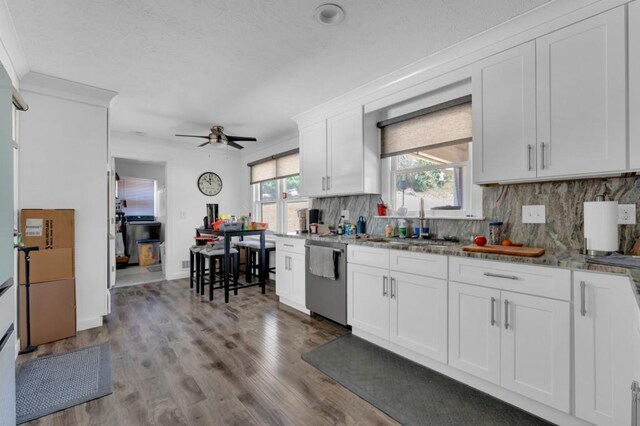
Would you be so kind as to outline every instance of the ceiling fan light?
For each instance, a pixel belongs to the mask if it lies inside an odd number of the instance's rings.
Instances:
[[[317,21],[322,24],[327,26],[336,25],[340,23],[344,20],[345,16],[345,12],[339,5],[331,3],[326,3],[316,8],[314,16]]]

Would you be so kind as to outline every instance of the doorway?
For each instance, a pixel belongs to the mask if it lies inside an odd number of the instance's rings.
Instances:
[[[162,162],[147,161],[129,158],[113,157],[112,168],[114,175],[112,193],[114,227],[113,232],[115,239],[112,254],[115,267],[115,279],[112,284],[117,287],[129,286],[162,281],[166,277],[164,253],[167,218],[166,193],[166,164]]]

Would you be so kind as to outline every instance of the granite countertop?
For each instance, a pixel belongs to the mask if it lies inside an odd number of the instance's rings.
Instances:
[[[640,308],[640,269],[633,269],[615,266],[591,264],[586,262],[586,256],[576,251],[568,250],[551,250],[547,249],[544,255],[537,257],[514,256],[469,252],[463,251],[462,247],[471,243],[427,243],[409,239],[404,240],[396,239],[389,239],[378,237],[371,237],[367,239],[340,236],[323,236],[304,234],[283,234],[275,233],[274,236],[303,239],[340,241],[349,244],[357,244],[371,247],[429,253],[451,256],[456,256],[516,263],[546,266],[577,270],[587,270],[597,272],[626,275],[630,277],[635,286],[635,294]]]

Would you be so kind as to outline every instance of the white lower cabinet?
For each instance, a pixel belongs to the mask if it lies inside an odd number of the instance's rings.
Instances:
[[[503,291],[502,296],[503,314],[501,336],[501,385],[505,388],[565,412],[570,412],[570,307],[568,302]]]
[[[630,388],[633,375],[633,352],[630,345],[633,340],[633,314],[628,307],[629,287],[628,277],[584,272],[574,272],[574,279],[575,396],[575,408],[577,417],[598,425],[623,425],[631,423],[631,395]]]
[[[400,257],[415,260],[422,256],[425,265],[432,265],[423,272],[438,274],[444,264],[446,272],[446,257],[393,251],[349,246],[348,253],[355,255],[351,258],[360,263],[348,263],[348,322],[353,328],[441,362],[446,364],[447,358],[447,283],[446,279],[414,274],[376,267],[371,265],[389,265],[389,258],[394,259]]]
[[[305,306],[305,257],[303,244],[295,244],[283,243],[283,239],[277,240],[276,259],[276,294],[280,297],[280,302],[292,307],[303,312],[308,313]]]
[[[464,271],[467,264],[472,266],[479,279],[492,278],[485,283],[495,288],[455,282],[449,282],[449,365],[509,390],[567,413],[570,413],[570,349],[570,305],[568,301],[508,291],[520,282],[526,283],[536,270],[524,269],[522,273],[506,274],[491,272],[499,268],[518,268],[513,265],[506,265],[495,262],[484,262],[486,271],[478,260],[464,260],[451,261],[451,267]],[[544,276],[547,268],[538,268],[538,276]],[[568,279],[564,284],[568,289],[571,283]],[[541,293],[546,294],[549,289],[540,289]],[[556,288],[561,283],[555,281]]]
[[[449,362],[451,366],[496,384],[500,383],[500,301],[500,291],[493,289],[472,285],[450,282],[449,287]]]
[[[391,342],[432,358],[444,363],[447,363],[447,284],[445,280],[391,271],[390,276],[390,333],[389,338]]]

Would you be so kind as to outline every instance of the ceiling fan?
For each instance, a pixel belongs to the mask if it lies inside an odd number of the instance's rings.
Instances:
[[[257,141],[257,139],[253,137],[233,136],[224,134],[224,126],[215,126],[215,125],[210,128],[211,132],[208,136],[194,135],[187,135],[177,134],[174,136],[181,137],[191,137],[208,139],[208,141],[198,146],[201,147],[210,144],[222,144],[233,147],[239,149],[245,148],[235,142],[242,141]]]

